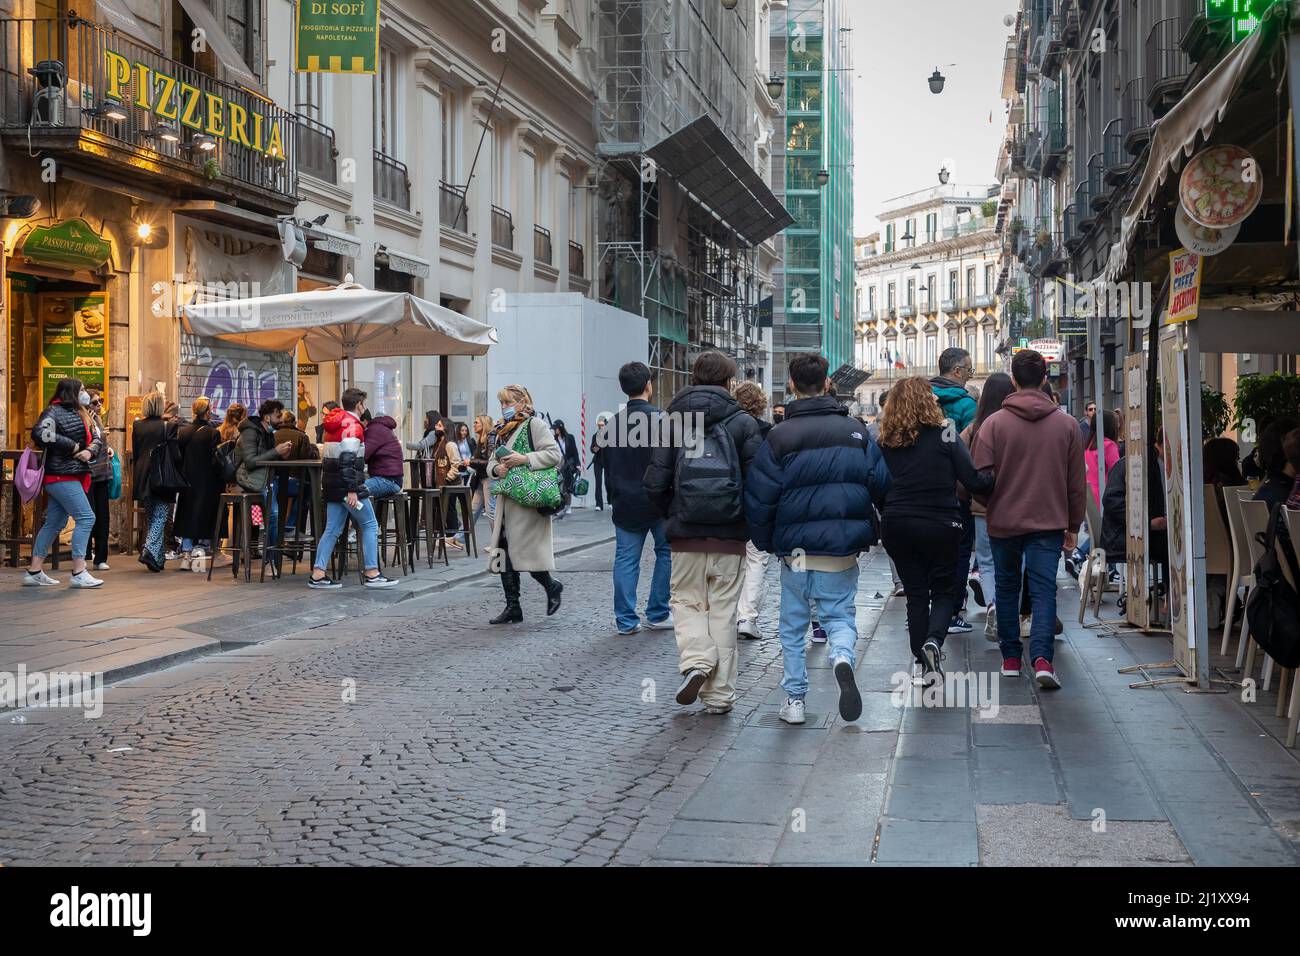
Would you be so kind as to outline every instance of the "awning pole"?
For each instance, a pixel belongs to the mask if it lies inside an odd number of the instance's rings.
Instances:
[[[1287,60],[1290,115],[1292,119],[1300,106],[1300,29],[1293,27],[1287,35]],[[1293,193],[1300,191],[1300,153],[1293,149],[1294,181]],[[1287,137],[1294,138],[1294,128],[1287,128]],[[1299,251],[1300,243],[1296,243]],[[1294,215],[1293,209],[1290,213]]]

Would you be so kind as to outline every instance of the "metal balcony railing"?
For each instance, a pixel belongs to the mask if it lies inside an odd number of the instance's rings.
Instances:
[[[534,258],[535,262],[551,265],[553,256],[552,239],[550,231],[539,225],[534,224]]]
[[[511,212],[492,204],[491,211],[491,236],[493,245],[512,250],[514,249],[514,229]]]
[[[1086,232],[1095,221],[1095,213],[1092,207],[1090,185],[1086,176],[1077,184],[1075,192],[1075,205],[1078,224],[1081,231]]]
[[[585,277],[585,254],[583,245],[577,242],[570,240],[568,244],[569,256],[569,270],[570,276]]]
[[[1122,119],[1117,118],[1108,123],[1103,132],[1103,142],[1104,164],[1106,181],[1111,185],[1116,185],[1122,181],[1132,167],[1133,158],[1124,146],[1124,125]]]
[[[1151,136],[1153,121],[1151,109],[1147,101],[1146,92],[1147,85],[1144,77],[1134,77],[1126,85],[1122,93],[1121,103],[1124,134],[1124,147],[1133,156],[1139,155]]]
[[[1026,162],[1026,129],[1024,124],[1014,124],[1008,127],[1006,146],[1010,160],[1011,169],[1013,173],[1024,173]]]
[[[1100,212],[1107,204],[1110,197],[1104,181],[1104,155],[1099,152],[1093,154],[1089,159],[1087,166],[1087,176],[1089,200],[1094,211]]]
[[[313,119],[300,114],[296,117],[297,153],[300,173],[312,176],[317,179],[333,184],[337,182],[337,162],[338,150],[336,146],[334,129]]]
[[[46,19],[0,19],[0,128],[10,134],[22,131],[24,142],[55,155],[92,150],[99,157],[106,175],[163,178],[181,175],[250,187],[268,194],[276,204],[296,204],[297,178],[298,116],[282,108],[85,19],[69,16]],[[96,110],[113,104],[127,114],[117,121]],[[173,80],[166,101],[160,100],[159,76]],[[200,149],[194,140],[201,132],[216,145],[211,150]],[[188,115],[197,126],[171,118]],[[172,127],[165,140],[160,136],[162,126]]]
[[[399,208],[410,210],[411,181],[405,164],[377,150],[373,150],[374,193],[375,197]]]
[[[468,207],[465,201],[465,191],[463,187],[455,186],[440,180],[439,184],[440,200],[440,224],[463,233],[467,233]]]
[[[1176,16],[1157,21],[1147,36],[1145,62],[1146,74],[1150,81],[1147,92],[1147,102],[1155,117],[1160,117],[1181,98],[1185,84],[1192,71],[1192,61],[1181,45],[1181,40],[1190,21],[1183,16]]]

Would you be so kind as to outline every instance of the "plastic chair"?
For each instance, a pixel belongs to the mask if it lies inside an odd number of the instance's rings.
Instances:
[[[1251,572],[1250,579],[1252,587],[1254,583],[1253,569],[1264,553],[1264,547],[1257,538],[1259,534],[1266,533],[1270,511],[1267,502],[1251,500],[1244,496],[1250,492],[1243,493],[1239,491],[1239,504],[1243,520],[1243,528],[1247,541]],[[1257,643],[1249,637],[1248,622],[1247,616],[1243,615],[1242,631],[1244,639],[1238,650],[1238,658],[1242,657],[1244,652],[1244,675],[1253,673]],[[1267,690],[1271,682],[1272,658],[1267,658],[1263,678],[1263,689]]]
[[[1254,585],[1252,552],[1246,534],[1240,505],[1242,488],[1224,488],[1224,499],[1233,554],[1232,570],[1227,580],[1227,601],[1225,609],[1224,628],[1220,654],[1227,655],[1234,613],[1238,600],[1238,590],[1242,588],[1248,590]],[[1246,639],[1246,625],[1244,613],[1241,628],[1241,641],[1243,646]],[[1244,650],[1239,646],[1236,666],[1241,666]]]

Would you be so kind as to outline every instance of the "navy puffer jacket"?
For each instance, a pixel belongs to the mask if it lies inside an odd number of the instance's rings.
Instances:
[[[866,430],[835,398],[824,396],[798,400],[786,406],[786,419],[771,429],[750,470],[745,491],[746,513],[754,546],[763,551],[787,557],[798,549],[810,556],[851,556],[865,551],[878,540],[875,505],[883,501],[889,485],[889,473],[878,445],[866,435]]]

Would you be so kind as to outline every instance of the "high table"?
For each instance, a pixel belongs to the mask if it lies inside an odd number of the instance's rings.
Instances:
[[[323,503],[322,482],[323,464],[319,459],[296,460],[272,460],[261,463],[276,472],[285,471],[284,477],[299,477],[300,483],[299,501],[305,490],[309,496],[313,534],[312,546],[316,544],[323,529]],[[274,560],[276,572],[280,567],[280,555],[286,548],[284,533],[288,515],[288,480],[278,482],[277,492],[278,516],[275,539],[277,543],[274,547],[263,546],[262,572],[263,578],[268,561]],[[294,545],[302,545],[302,521],[295,521]]]

